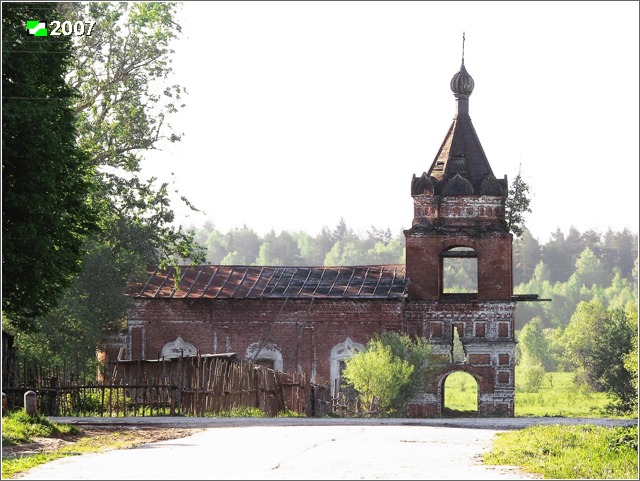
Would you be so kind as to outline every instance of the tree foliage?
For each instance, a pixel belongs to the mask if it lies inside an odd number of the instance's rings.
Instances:
[[[69,112],[77,118],[77,129],[67,128],[69,135],[64,141],[85,153],[84,161],[90,169],[86,176],[94,187],[83,203],[98,212],[97,230],[79,240],[83,269],[74,271],[76,277],[69,277],[70,290],[56,292],[57,308],[33,320],[37,333],[20,333],[16,341],[24,357],[56,359],[73,357],[82,364],[92,359],[103,337],[119,325],[126,307],[124,295],[127,283],[143,273],[145,266],[204,262],[204,254],[194,239],[195,233],[175,224],[175,216],[170,204],[171,184],[156,185],[156,178],[142,179],[138,173],[145,153],[181,139],[166,122],[182,105],[183,87],[170,84],[172,43],[181,30],[174,20],[178,4],[170,2],[75,2],[59,4],[60,14],[49,17],[96,22],[91,36],[75,37],[65,79],[79,94],[69,102]],[[56,179],[55,170],[51,169],[52,178],[64,186],[64,180]],[[69,182],[74,177],[66,172]],[[184,196],[183,201],[193,208]]]
[[[580,303],[565,332],[563,339],[568,358],[583,372],[587,383],[594,389],[607,392],[613,395],[620,410],[627,411],[633,406],[633,400],[638,395],[633,383],[632,374],[625,367],[625,358],[633,349],[633,338],[637,329],[637,306],[628,313],[621,309],[608,309],[602,301],[596,300]]]
[[[94,191],[94,170],[91,160],[75,142],[76,134],[75,91],[64,82],[72,61],[72,46],[70,37],[26,36],[26,20],[59,18],[59,5],[55,3],[2,3],[3,64],[2,135],[2,211],[3,275],[2,304],[3,312],[16,326],[27,328],[35,316],[44,315],[58,304],[61,293],[72,283],[74,276],[80,272],[84,241],[97,227],[94,207],[88,202]]]
[[[89,153],[96,166],[110,166],[132,172],[138,171],[142,153],[158,147],[159,141],[164,139],[174,142],[180,140],[181,135],[172,131],[171,126],[166,124],[168,117],[182,107],[183,87],[170,84],[172,44],[181,32],[181,26],[174,20],[178,5],[174,2],[73,2],[65,5],[67,18],[97,22],[92,35],[76,37],[74,66],[69,76],[69,84],[80,92],[81,98],[75,107],[80,117],[79,136],[80,146]]]
[[[357,391],[364,404],[371,410],[373,403],[377,402],[382,414],[405,416],[408,404],[415,395],[424,390],[433,379],[437,370],[442,366],[440,359],[434,355],[433,347],[425,339],[412,337],[396,332],[386,332],[371,338],[364,351],[357,353],[347,360],[343,376],[350,385]]]
[[[410,382],[411,375],[414,369],[408,362],[393,355],[391,347],[386,345],[380,340],[370,340],[365,350],[346,360],[346,366],[343,372],[343,376],[359,394],[361,400],[368,411],[374,411],[376,403],[382,413],[389,413],[402,388]]]
[[[523,180],[520,169],[509,189],[505,205],[505,218],[508,230],[517,236],[521,236],[525,227],[525,214],[531,212],[530,206],[529,185]]]
[[[182,27],[174,20],[179,5],[174,2],[72,2],[63,4],[66,17],[72,20],[96,21],[91,36],[74,37],[74,61],[67,80],[81,94],[74,106],[79,119],[77,140],[80,147],[90,155],[101,188],[93,201],[101,210],[102,223],[101,240],[111,247],[136,250],[146,263],[164,266],[188,259],[199,263],[205,259],[194,239],[194,233],[174,225],[175,215],[170,207],[168,182],[156,187],[154,178],[144,180],[139,177],[140,164],[147,152],[161,148],[165,142],[178,142],[181,138],[166,121],[183,106],[182,98],[186,91],[179,85],[171,83],[171,66],[172,44],[179,36]],[[194,209],[184,195],[181,200]]]

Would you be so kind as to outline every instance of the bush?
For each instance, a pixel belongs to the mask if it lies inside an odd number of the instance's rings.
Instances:
[[[545,369],[541,364],[538,363],[534,364],[528,364],[522,367],[519,374],[522,376],[522,385],[524,392],[536,393],[540,391],[545,374]]]

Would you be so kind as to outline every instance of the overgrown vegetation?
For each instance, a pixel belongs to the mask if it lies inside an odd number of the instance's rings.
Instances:
[[[346,383],[355,389],[366,410],[385,416],[405,416],[410,399],[432,381],[436,370],[441,366],[439,358],[434,355],[432,346],[425,340],[413,338],[405,334],[394,332],[386,332],[372,338],[367,344],[364,350],[345,360],[345,368],[342,375]]]
[[[23,410],[16,410],[2,417],[2,442],[3,446],[9,446],[18,444],[31,442],[34,437],[60,437],[66,434],[80,434],[77,427],[55,423],[50,422],[47,417],[40,414],[30,415],[26,414]]]
[[[256,407],[242,406],[237,406],[227,410],[223,410],[219,412],[215,413],[207,414],[207,417],[223,417],[225,418],[230,417],[266,417],[266,413],[261,409]]]
[[[528,427],[522,430],[497,433],[491,452],[483,457],[484,464],[497,465],[513,465],[523,467],[526,471],[542,475],[547,479],[638,479],[638,426],[611,428],[589,425],[563,426],[562,425]]]

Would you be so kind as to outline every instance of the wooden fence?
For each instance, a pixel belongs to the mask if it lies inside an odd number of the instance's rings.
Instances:
[[[110,373],[99,381],[60,380],[58,376],[48,376],[39,370],[37,378],[32,378],[31,383],[16,387],[3,386],[3,392],[7,394],[9,410],[22,406],[24,393],[28,390],[36,392],[39,411],[46,415],[65,416],[156,416],[165,415],[214,416],[242,408],[257,408],[269,416],[276,416],[282,412],[295,412],[305,416],[324,416],[333,409],[329,388],[310,384],[306,373],[283,373],[245,360],[239,361],[231,355],[198,355],[185,357],[147,361],[118,361],[109,369]]]

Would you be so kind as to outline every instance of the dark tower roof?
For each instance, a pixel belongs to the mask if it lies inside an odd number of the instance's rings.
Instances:
[[[466,70],[463,57],[460,69],[451,79],[450,86],[456,99],[457,107],[456,114],[441,146],[425,177],[435,178],[441,188],[440,195],[481,195],[502,196],[506,195],[506,180],[496,180],[469,116],[469,97],[473,91],[475,85],[472,77]]]

